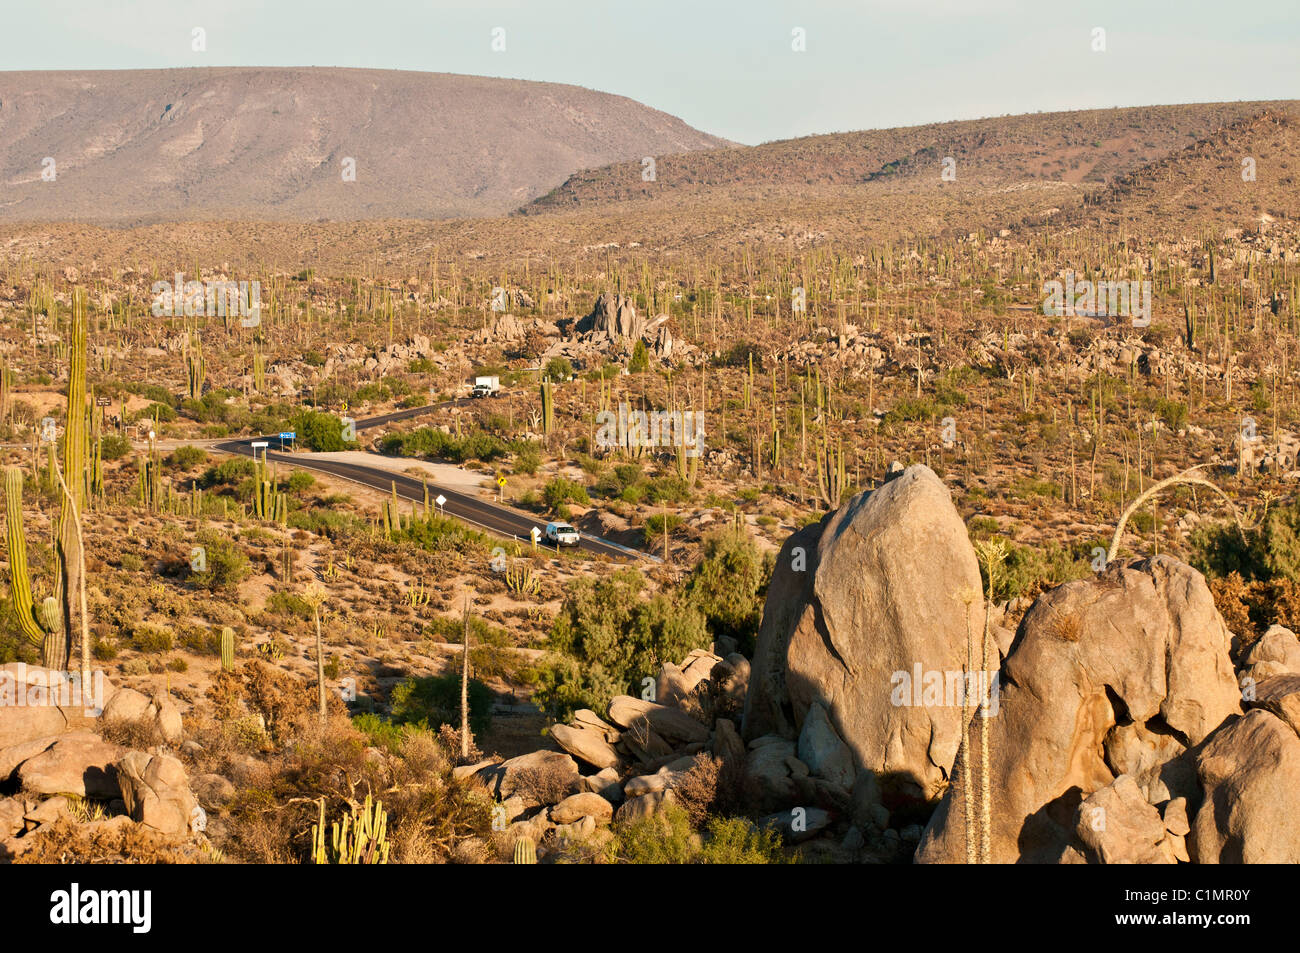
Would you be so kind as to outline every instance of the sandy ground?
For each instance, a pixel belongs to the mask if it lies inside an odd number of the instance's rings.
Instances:
[[[480,472],[460,468],[455,465],[392,457],[361,451],[341,451],[324,453],[294,454],[306,458],[362,465],[414,476],[417,480],[421,474],[427,474],[430,481],[452,489],[477,495],[478,490],[491,486],[490,477]]]

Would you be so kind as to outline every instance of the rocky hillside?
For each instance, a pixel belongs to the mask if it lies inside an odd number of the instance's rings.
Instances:
[[[578,170],[624,160],[724,146],[729,144],[629,99],[572,86],[446,74],[331,68],[208,68],[203,69],[0,73],[0,218],[11,221],[88,221],[119,224],[218,218],[291,219],[433,218],[501,214],[550,190]],[[344,180],[345,162],[355,159],[355,181]]]
[[[634,164],[626,163],[575,173],[562,187],[530,204],[523,212],[531,214],[638,200],[669,203],[720,197],[742,200],[783,197],[804,200],[823,191],[871,185],[879,191],[924,189],[931,196],[943,189],[1002,188],[1033,182],[1067,184],[1086,192],[1195,144],[1236,123],[1249,122],[1270,110],[1275,114],[1294,111],[1294,101],[1163,106],[1035,114],[806,137],[729,150],[668,157],[657,163],[655,181],[643,182]],[[944,158],[952,157],[951,182],[941,179]]]

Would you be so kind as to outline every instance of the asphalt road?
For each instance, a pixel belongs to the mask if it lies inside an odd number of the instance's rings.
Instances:
[[[213,445],[212,450],[253,457],[252,442],[267,441],[266,459],[287,465],[320,471],[387,493],[395,486],[399,497],[422,504],[425,498],[425,484],[420,480],[382,468],[320,459],[309,453],[283,453],[270,450],[280,442],[277,434],[229,441]],[[445,496],[444,513],[503,537],[529,541],[532,527],[544,532],[547,521],[429,482],[428,487],[430,500]],[[637,558],[655,558],[615,543],[583,533],[578,544],[583,551],[616,559]],[[434,412],[465,401],[459,400],[409,409],[355,421],[355,429],[359,431]]]

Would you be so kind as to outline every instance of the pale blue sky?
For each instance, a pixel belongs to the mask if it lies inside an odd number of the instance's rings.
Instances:
[[[349,66],[452,72],[571,83],[631,97],[717,135],[748,143],[808,134],[1050,110],[1227,100],[1300,98],[1300,8],[1295,0],[1098,0],[1086,3],[1049,0],[759,0],[723,3],[703,0],[121,0],[5,0],[0,15],[0,69],[95,69],[200,66]],[[207,52],[191,51],[191,29],[206,28]],[[1106,29],[1106,52],[1091,51],[1093,27]],[[506,51],[491,51],[492,28],[505,28]],[[791,50],[791,30],[806,30],[806,52]]]

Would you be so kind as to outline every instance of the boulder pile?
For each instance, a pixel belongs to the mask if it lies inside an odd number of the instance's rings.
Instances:
[[[166,745],[179,745],[183,734],[182,716],[170,695],[161,693],[152,698],[132,689],[116,687],[104,678],[101,691],[79,695],[67,688],[67,673],[16,663],[0,666],[0,786],[15,793],[0,799],[0,864],[24,854],[36,843],[31,834],[68,817],[99,825],[139,824],[155,833],[181,838],[203,828],[204,815],[190,789],[182,763],[162,744],[146,751],[130,750],[103,738],[99,732],[106,722],[129,722],[162,739]],[[85,801],[107,803],[107,817],[94,821],[77,813]]]

